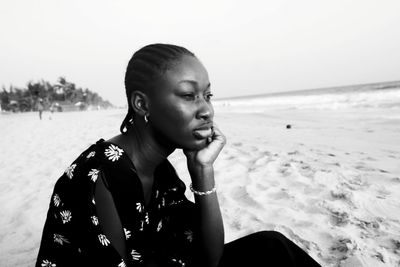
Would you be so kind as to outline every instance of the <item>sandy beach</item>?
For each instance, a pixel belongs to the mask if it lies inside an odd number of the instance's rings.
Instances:
[[[280,231],[305,250],[323,266],[400,266],[400,108],[364,107],[317,108],[308,106],[301,108],[261,105],[240,105],[224,101],[215,104],[215,120],[229,141],[214,166],[227,242],[255,231],[264,230]],[[101,138],[109,138],[115,135],[125,114],[124,110],[55,113],[50,121],[48,112],[44,113],[44,118],[41,122],[36,113],[13,114],[0,114],[0,208],[0,266],[33,266],[37,255],[42,229],[54,183],[73,160],[89,145]],[[190,182],[184,155],[178,150],[169,157],[187,187]],[[188,189],[187,198],[194,199]]]

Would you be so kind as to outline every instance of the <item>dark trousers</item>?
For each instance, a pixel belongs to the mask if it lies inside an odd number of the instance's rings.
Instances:
[[[282,234],[274,231],[261,231],[238,239],[224,245],[224,252],[218,267],[233,267],[237,266],[246,267],[256,267],[277,266],[281,267],[290,266],[295,266],[299,267],[304,266],[308,267],[321,266],[314,260],[308,254]]]

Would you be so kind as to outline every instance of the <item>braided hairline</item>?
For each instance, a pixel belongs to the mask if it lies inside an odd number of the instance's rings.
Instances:
[[[124,134],[132,124],[134,116],[133,108],[131,107],[130,100],[131,93],[135,90],[145,91],[150,87],[152,82],[157,75],[161,75],[170,68],[184,55],[196,57],[193,53],[183,47],[167,44],[152,44],[144,47],[134,53],[128,64],[125,76],[125,86],[128,103],[128,112],[120,127],[120,131]]]

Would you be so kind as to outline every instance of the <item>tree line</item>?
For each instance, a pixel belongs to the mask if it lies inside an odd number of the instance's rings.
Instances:
[[[57,106],[58,110],[62,111],[62,107],[75,107],[81,109],[85,109],[89,107],[104,108],[112,107],[112,105],[109,101],[101,99],[102,97],[86,88],[77,87],[74,83],[67,81],[65,77],[60,77],[56,83],[52,85],[49,81],[42,80],[35,82],[32,81],[28,82],[25,88],[20,88],[10,85],[8,89],[3,85],[0,93],[1,109],[7,111],[21,112],[30,111],[37,111],[39,101],[46,108]]]

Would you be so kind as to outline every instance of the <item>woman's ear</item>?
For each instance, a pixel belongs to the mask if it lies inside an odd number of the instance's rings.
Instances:
[[[149,104],[148,103],[148,99],[147,95],[140,91],[133,91],[131,94],[130,103],[135,113],[136,113],[142,116],[147,115],[149,112],[148,108]]]

